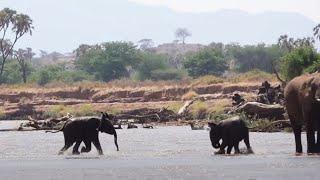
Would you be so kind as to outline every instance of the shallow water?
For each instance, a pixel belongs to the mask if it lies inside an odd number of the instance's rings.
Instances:
[[[207,179],[226,179],[299,179],[303,178],[312,179],[319,179],[317,173],[320,167],[320,156],[294,156],[294,139],[292,133],[250,133],[250,142],[255,154],[231,156],[213,155],[214,151],[210,145],[209,132],[205,130],[193,131],[188,126],[178,127],[158,127],[154,129],[129,129],[118,130],[118,142],[120,151],[117,152],[113,142],[113,136],[105,134],[100,134],[100,141],[104,152],[104,156],[98,156],[96,150],[93,145],[91,153],[78,155],[71,155],[72,147],[63,155],[56,155],[63,144],[63,133],[51,134],[43,131],[23,132],[0,132],[0,179],[65,179],[69,178],[88,179],[99,179],[103,178],[112,179],[190,179],[198,178]],[[1,121],[0,128],[9,128],[15,124]],[[243,141],[239,147],[245,149]],[[305,133],[302,138],[305,140]]]

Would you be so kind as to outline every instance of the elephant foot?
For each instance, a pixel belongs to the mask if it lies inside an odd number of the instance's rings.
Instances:
[[[86,147],[82,147],[81,149],[81,153],[86,153],[90,151],[90,149],[89,151]]]
[[[297,152],[296,151],[295,156],[302,156],[303,154],[304,153]]]
[[[253,148],[248,148],[247,151],[248,154],[253,154],[254,153],[252,149]]]
[[[78,151],[73,151],[72,154],[75,155],[79,155],[81,153]]]
[[[63,155],[63,153],[64,152],[60,151],[59,150],[58,155]]]
[[[221,150],[221,149],[218,151],[213,153],[216,154],[225,154],[225,150]]]

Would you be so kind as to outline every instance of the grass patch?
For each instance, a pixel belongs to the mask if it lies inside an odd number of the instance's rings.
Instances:
[[[227,79],[228,82],[236,83],[241,82],[260,82],[267,81],[271,82],[273,81],[277,81],[276,77],[272,74],[258,70],[254,70],[244,73],[238,74],[234,76]]]
[[[190,91],[183,95],[181,98],[183,101],[187,100],[191,100],[197,97],[198,97],[198,95],[195,91],[191,90]]]
[[[208,112],[208,104],[205,102],[199,101],[197,101],[191,105],[190,108],[190,112],[194,120],[195,119],[203,119],[207,118]]]
[[[74,116],[92,116],[97,115],[97,111],[95,110],[91,104],[83,104],[75,106],[56,105],[52,105],[44,114],[45,117],[56,118],[58,118],[66,115],[69,113]]]
[[[5,119],[6,115],[5,112],[5,108],[2,106],[0,106],[0,119]]]
[[[183,102],[172,102],[168,104],[167,106],[169,111],[170,110],[171,110],[175,112],[175,113],[179,113],[178,112],[183,105]]]
[[[206,76],[202,76],[194,80],[193,81],[192,86],[205,85],[215,84],[219,83],[223,83],[225,81],[220,77],[219,77],[211,75],[204,75]]]
[[[227,107],[231,107],[231,101],[228,99],[219,99],[215,101],[214,102],[210,107],[209,112],[211,114],[220,114],[225,113],[226,106]]]

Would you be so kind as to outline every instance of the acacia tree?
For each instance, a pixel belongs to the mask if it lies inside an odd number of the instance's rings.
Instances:
[[[186,38],[191,36],[192,35],[190,31],[189,33],[189,30],[185,28],[178,28],[175,32],[175,36],[176,38],[181,40],[183,44],[185,44],[185,40]]]
[[[31,60],[35,53],[33,53],[31,48],[28,48],[24,49],[20,49],[16,51],[13,52],[14,56],[17,60],[19,64],[21,75],[22,78],[24,83],[28,82],[27,81],[27,77],[29,69],[29,63],[31,63]]]
[[[13,49],[18,40],[28,32],[31,36],[32,34],[33,27],[32,25],[32,21],[28,15],[22,14],[17,14],[17,12],[8,8],[4,8],[4,9],[0,11],[0,78],[3,74],[4,68],[4,66],[8,57],[13,54]]]
[[[142,40],[138,41],[139,47],[141,50],[146,51],[154,46],[154,43],[152,39],[140,39]]]

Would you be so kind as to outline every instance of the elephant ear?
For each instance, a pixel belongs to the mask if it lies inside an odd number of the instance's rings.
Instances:
[[[314,79],[314,77],[311,78],[306,80],[302,85],[300,90],[302,93],[306,93],[311,92],[312,88],[312,83]]]
[[[108,113],[106,111],[104,114],[106,118],[110,120],[110,117]]]
[[[101,120],[104,120],[106,116],[105,116],[104,112],[101,112]]]

